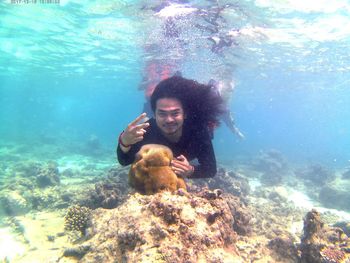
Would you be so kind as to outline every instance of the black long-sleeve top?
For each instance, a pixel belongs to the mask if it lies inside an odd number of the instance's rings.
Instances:
[[[215,176],[216,172],[216,161],[211,138],[207,129],[195,130],[188,125],[185,120],[183,128],[183,134],[178,142],[174,143],[165,138],[158,127],[154,118],[153,118],[148,121],[151,125],[146,130],[143,140],[131,146],[130,150],[126,153],[123,152],[118,143],[117,152],[118,160],[121,165],[128,165],[134,162],[136,154],[144,144],[160,144],[169,147],[173,152],[174,158],[182,154],[190,161],[197,159],[199,164],[200,165],[194,165],[194,172],[191,178],[206,178]]]

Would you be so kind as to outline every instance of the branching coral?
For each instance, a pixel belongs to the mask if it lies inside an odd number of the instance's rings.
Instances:
[[[65,230],[72,231],[79,231],[83,236],[85,233],[85,231],[88,226],[89,223],[91,218],[91,209],[77,205],[76,205],[69,208],[65,216]]]

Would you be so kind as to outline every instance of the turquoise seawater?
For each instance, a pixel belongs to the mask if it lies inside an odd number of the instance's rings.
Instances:
[[[237,155],[251,155],[260,150],[276,148],[291,158],[301,160],[310,159],[331,165],[345,166],[349,164],[349,97],[349,7],[348,1],[323,2],[281,1],[223,1],[216,5],[214,1],[190,1],[182,7],[165,8],[159,11],[161,1],[88,1],[62,1],[58,3],[2,1],[0,5],[1,18],[0,38],[0,88],[1,122],[0,133],[3,141],[31,141],[42,136],[62,137],[74,140],[83,140],[92,133],[112,149],[118,132],[142,110],[143,94],[138,88],[145,63],[152,58],[166,61],[181,56],[180,68],[184,76],[206,83],[210,78],[219,78],[218,69],[224,65],[231,69],[236,84],[230,105],[235,115],[236,123],[246,136],[246,140],[239,142],[223,127],[216,133],[215,142],[218,156],[228,160],[235,160]],[[168,45],[163,34],[165,19],[173,16],[180,34],[181,44]],[[208,38],[212,36],[221,37],[236,31],[240,32],[233,38],[234,44],[224,48],[220,54],[210,52],[212,43]],[[223,9],[214,25],[207,22],[218,7]],[[145,50],[145,46],[152,44],[162,47],[157,52]],[[216,27],[217,33],[203,29],[199,26]]]
[[[14,178],[23,176],[24,166],[31,162],[57,161],[59,169],[94,166],[95,171],[103,171],[116,164],[115,147],[119,133],[142,112],[144,93],[140,86],[149,69],[149,63],[154,62],[158,65],[171,65],[173,71],[180,70],[183,76],[206,84],[211,79],[220,80],[230,78],[234,81],[234,89],[228,104],[235,118],[236,125],[246,137],[242,141],[223,124],[215,131],[214,144],[218,164],[228,166],[249,166],[266,152],[275,151],[284,158],[291,171],[317,164],[337,175],[338,179],[350,169],[350,1],[341,0],[327,1],[278,0],[206,1],[93,0],[17,1],[0,1],[0,157],[0,183],[3,187]],[[28,207],[23,206],[18,213],[28,212]],[[1,207],[0,215],[7,213],[6,208]],[[8,189],[13,192],[24,193],[14,188]],[[342,179],[350,180],[348,175]]]

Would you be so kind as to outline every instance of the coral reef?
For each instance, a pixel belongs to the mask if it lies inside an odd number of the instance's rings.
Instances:
[[[39,161],[34,162],[30,147],[19,153],[7,156],[0,161],[0,204],[4,217],[3,224],[25,248],[25,253],[17,262],[30,262],[33,258],[38,262],[232,262],[305,262],[319,263],[350,262],[348,237],[350,227],[347,218],[330,210],[322,212],[322,220],[318,212],[311,212],[305,218],[304,233],[302,237],[303,219],[306,212],[304,206],[297,204],[305,199],[297,199],[292,190],[309,191],[309,196],[332,208],[349,209],[348,181],[349,167],[336,171],[339,176],[329,184],[333,177],[324,172],[326,179],[322,184],[317,184],[320,169],[303,169],[297,178],[287,177],[287,164],[278,152],[263,153],[253,169],[250,163],[227,166],[226,170],[220,167],[215,177],[188,181],[188,191],[181,188],[174,191],[161,191],[152,195],[140,195],[128,186],[129,168],[112,164],[110,159],[93,158],[92,151],[87,155],[87,145],[83,142],[72,146],[73,153],[85,151],[85,156],[79,155],[69,156],[61,152],[64,147],[58,148],[49,156],[45,156],[45,150],[41,151]],[[47,160],[56,158],[59,153],[63,158],[57,158],[59,165]],[[288,186],[267,186],[278,184],[280,179]],[[100,147],[92,139],[91,149]],[[72,203],[78,205],[66,210]],[[307,179],[303,180],[302,173],[306,173]],[[153,159],[145,156],[154,162],[161,159]],[[275,179],[274,172],[281,177]],[[326,223],[335,226],[329,228]],[[252,182],[250,189],[248,179]],[[66,217],[61,216],[67,211]]]
[[[15,171],[15,176],[22,177],[35,177],[39,172],[42,168],[42,164],[41,164],[38,162],[30,161],[26,161],[28,162],[18,162],[20,163],[16,164]]]
[[[213,189],[218,188],[222,188],[224,187],[225,192],[227,192],[236,196],[243,197],[247,195],[249,193],[250,189],[248,180],[244,178],[244,177],[237,173],[232,171],[227,172],[224,168],[219,168],[217,173],[216,176],[207,180],[207,184],[208,188]]]
[[[342,178],[345,179],[350,179],[350,167],[345,168],[347,169],[342,173]]]
[[[272,149],[268,151],[262,151],[260,155],[254,160],[252,165],[257,171],[261,172],[261,182],[267,185],[277,185],[281,184],[283,177],[287,170],[287,162],[280,151]]]
[[[7,215],[12,215],[10,216],[22,214],[27,212],[31,209],[31,205],[23,196],[20,192],[16,191],[12,191],[4,190],[6,191],[1,191],[0,196],[0,203],[1,207],[3,207]]]
[[[283,180],[282,174],[280,172],[274,171],[270,171],[272,172],[264,172],[261,176],[260,180],[263,184],[268,186],[281,185]]]
[[[257,188],[252,196],[248,197],[249,205],[249,213],[253,215],[250,221],[252,235],[264,237],[263,241],[270,250],[273,261],[269,262],[298,262],[298,250],[295,244],[299,242],[299,238],[302,230],[302,219],[304,215],[303,211],[295,208],[293,204],[289,202],[286,198],[287,193],[284,192],[282,187],[278,186],[279,187],[267,188]]]
[[[45,188],[45,187],[58,185],[60,183],[59,172],[58,167],[57,169],[57,164],[53,162],[49,162],[47,165],[41,168],[36,176],[36,180],[37,184],[40,188]]]
[[[298,262],[299,258],[298,257],[298,251],[297,247],[294,243],[294,241],[291,237],[283,235],[276,237],[269,241],[268,246],[268,247],[276,253],[275,258],[275,259],[279,261]]]
[[[346,222],[342,221],[344,222],[338,222],[333,225],[335,227],[341,228],[348,237],[350,237],[350,222]]]
[[[305,216],[304,223],[304,233],[301,239],[300,249],[301,253],[301,263],[335,263],[350,262],[350,240],[340,228],[329,227],[321,221],[320,214],[316,210],[312,210]]]
[[[78,262],[203,262],[243,262],[235,245],[237,235],[232,228],[234,220],[226,200],[221,196],[220,191],[213,192],[208,190],[195,195],[180,189],[173,193],[165,191],[151,195],[134,194],[116,209],[105,210],[100,208],[93,211],[92,225],[87,231],[89,239],[82,242],[78,246],[90,247],[89,251]]]
[[[91,216],[91,209],[87,208],[88,207],[83,207],[76,205],[69,208],[68,209],[64,219],[65,219],[65,230],[72,231],[77,231],[81,233],[81,235],[85,235],[85,231],[88,226],[90,222]]]
[[[337,189],[333,186],[327,185],[323,187],[322,187],[319,193],[318,198],[321,203],[325,206],[331,208],[338,208],[338,209],[350,211],[350,201],[349,203],[350,197],[350,192],[346,189]]]
[[[306,180],[313,185],[319,186],[323,186],[324,185],[328,182],[333,180],[335,178],[335,174],[330,170],[326,167],[320,164],[311,164],[304,168],[298,169],[295,171],[295,175],[300,178]]]
[[[74,197],[75,204],[76,202],[83,206],[86,206],[92,209],[101,208],[111,209],[116,207],[122,203],[125,199],[130,190],[128,184],[128,174],[127,167],[123,168],[112,168],[107,171],[107,176],[102,179],[93,186],[93,188],[88,189],[83,195],[78,197]]]
[[[51,161],[44,164],[30,161],[28,162],[21,163],[16,166],[15,174],[16,178],[29,178],[36,182],[36,186],[43,188],[51,186],[59,185],[60,181],[59,175],[59,171],[57,167],[57,163]]]
[[[60,199],[60,191],[59,187],[60,183],[59,171],[55,162],[50,162],[42,164],[40,163],[30,161],[16,165],[13,170],[14,176],[7,179],[0,187],[0,203],[2,207],[4,207],[7,215],[21,215],[26,213],[33,209],[40,210],[55,207]]]
[[[223,194],[224,197],[226,201],[229,206],[231,213],[234,217],[233,228],[238,235],[249,236],[252,232],[252,228],[251,223],[253,216],[250,212],[248,208],[244,204],[239,197],[234,196],[229,194]]]
[[[81,170],[68,168],[59,173],[56,163],[52,163],[24,162],[15,167],[14,171],[15,175],[7,179],[0,187],[0,204],[2,208],[2,213],[13,216],[22,215],[32,210],[42,211],[48,209],[59,209],[66,208],[73,204],[78,204],[82,206],[86,206],[93,209],[98,207],[113,208],[117,206],[124,200],[130,189],[128,185],[128,168],[114,168],[99,170],[98,168],[87,165],[83,166]],[[79,181],[79,186],[68,182],[75,182]],[[61,176],[64,184],[59,183]]]
[[[147,144],[149,145],[144,145],[136,155],[135,162],[131,166],[129,174],[129,181],[131,186],[142,193],[151,194],[161,191],[166,190],[174,191],[180,188],[186,189],[186,184],[182,178],[178,178],[171,168],[170,165],[173,155],[170,149],[166,146],[153,144]]]
[[[193,180],[188,182],[188,191],[193,192],[197,192],[202,190],[203,188],[216,189],[220,188],[226,193],[232,194],[232,195],[240,197],[243,202],[244,202],[245,197],[249,194],[250,190],[249,183],[247,179],[239,173],[232,171],[227,171],[224,167],[219,167],[216,176],[212,178],[202,179]]]
[[[285,158],[280,151],[273,149],[271,149],[267,151],[262,151],[258,157],[254,160],[253,165],[254,168],[260,171],[264,171],[268,172],[275,171],[280,171],[286,168],[287,167],[287,163],[285,159]]]

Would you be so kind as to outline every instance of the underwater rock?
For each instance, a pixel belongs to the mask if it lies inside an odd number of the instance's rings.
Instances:
[[[80,242],[79,246],[90,246],[89,250],[78,262],[205,262],[243,262],[239,256],[235,244],[237,235],[232,228],[234,220],[226,200],[217,192],[213,195],[203,193],[198,195],[187,193],[181,189],[173,193],[165,191],[151,195],[142,195],[138,193],[133,194],[121,205],[116,209],[97,209],[92,212],[92,225],[87,229],[88,239]],[[210,200],[201,196],[211,196]]]
[[[62,258],[63,257],[70,257],[80,259],[90,250],[90,246],[88,245],[84,245],[86,246],[79,246],[75,247],[67,248],[64,250]]]
[[[173,158],[172,151],[166,146],[154,144],[149,144],[141,147],[140,151],[136,155],[135,162],[131,166],[129,174],[129,184],[141,193],[151,194],[166,190],[174,191],[180,188],[186,189],[186,185],[183,179],[177,176],[172,169],[170,165]]]
[[[59,183],[58,170],[55,163],[49,163],[44,165],[37,163],[30,162],[16,166],[16,173],[15,177],[8,180],[0,187],[2,194],[1,202],[6,211],[10,215],[17,215],[25,213],[32,209],[40,210],[50,208],[54,208],[60,200],[60,188],[55,186]],[[7,191],[11,191],[10,195]]]
[[[41,168],[36,176],[36,180],[37,184],[40,188],[45,188],[45,187],[58,185],[60,183],[59,172],[58,168],[56,163],[52,162],[49,162],[47,165]]]
[[[204,179],[200,179],[191,181],[189,187],[189,191],[195,192],[198,190],[199,191],[204,188],[217,189],[219,188],[224,190],[224,192],[243,198],[250,192],[250,188],[248,180],[239,174],[232,171],[226,171],[224,168],[220,167],[215,177]]]
[[[261,177],[260,179],[263,184],[269,186],[273,186],[280,185],[282,182],[283,178],[280,172],[272,171],[274,172],[264,172]]]
[[[269,241],[268,246],[271,250],[273,250],[276,254],[275,258],[278,260],[292,262],[299,262],[298,251],[297,247],[294,243],[293,239],[288,236],[281,235],[283,236],[276,237]]]
[[[268,188],[260,187],[254,191],[254,196],[249,196],[249,211],[253,216],[250,222],[252,228],[252,232],[256,235],[263,236],[270,240],[283,236],[291,239],[296,243],[301,233],[302,227],[300,224],[304,216],[305,212],[296,208],[293,202],[288,201],[284,196],[288,193],[281,187]]]
[[[17,175],[26,178],[31,177],[35,177],[39,172],[42,168],[42,166],[40,163],[31,161],[27,161],[29,162],[21,162],[17,164],[15,168],[16,174]]]
[[[321,188],[321,189],[318,196],[320,202],[325,206],[331,208],[336,208],[338,209],[350,211],[350,192],[345,190],[337,189],[331,186],[325,186]]]
[[[341,228],[348,237],[350,237],[350,222],[346,222],[342,221],[343,222],[338,222],[333,225],[335,227]]]
[[[324,166],[320,164],[313,164],[309,165],[305,168],[296,170],[295,173],[296,176],[302,179],[307,180],[313,184],[313,185],[320,186],[324,185],[324,184],[335,179],[335,175],[331,170]]]
[[[346,168],[348,169],[342,174],[342,179],[350,179],[350,168]]]
[[[27,200],[17,191],[6,191],[6,190],[0,193],[0,203],[3,208],[8,215],[19,215],[23,214],[27,212],[31,209],[31,204],[27,202]]]
[[[255,170],[261,173],[261,177],[260,179],[263,184],[268,186],[279,185],[282,183],[283,177],[288,173],[288,168],[287,161],[280,151],[273,149],[267,151],[262,151],[258,157],[253,161],[252,166]]]
[[[1,189],[5,189],[15,191],[17,191],[21,193],[28,191],[31,191],[37,187],[37,186],[35,182],[32,182],[31,178],[27,178],[17,177],[19,178],[14,178],[11,180],[4,183],[4,187],[1,187]]]
[[[122,203],[125,199],[130,190],[128,184],[128,175],[127,168],[123,167],[124,168],[111,168],[108,172],[106,177],[99,182],[95,184],[93,188],[84,193],[82,197],[75,197],[75,202],[83,206],[86,206],[92,209],[101,208],[111,209],[116,207]],[[72,199],[73,197],[68,197]]]
[[[44,210],[50,208],[58,208],[58,206],[62,206],[60,189],[59,189],[55,187],[49,187],[51,188],[40,189],[36,188],[32,191],[29,194],[27,191],[25,195],[27,200],[31,203],[33,209],[40,210]],[[65,204],[64,208],[70,205]]]
[[[252,166],[258,171],[265,173],[282,173],[287,167],[287,162],[281,152],[277,150],[273,149],[266,151],[262,151],[258,157],[254,160]]]
[[[118,206],[122,200],[120,190],[119,192],[118,185],[114,183],[107,183],[101,182],[103,183],[99,183],[95,184],[95,186],[94,191],[90,191],[90,198],[89,202],[84,202],[90,207],[95,209],[96,208],[100,207],[108,209],[114,208]]]
[[[229,194],[226,193],[223,195],[226,201],[229,206],[231,213],[234,219],[233,226],[233,228],[238,235],[248,236],[251,235],[252,231],[251,221],[253,217],[251,213],[250,213],[248,209],[240,199],[239,197]]]
[[[304,219],[304,233],[301,239],[301,243],[299,247],[301,254],[301,263],[333,263],[350,262],[350,240],[340,228],[330,227],[323,223],[320,218],[320,214],[314,209],[312,211],[308,212]]]

